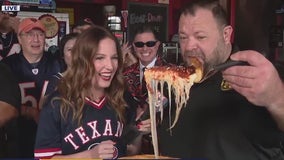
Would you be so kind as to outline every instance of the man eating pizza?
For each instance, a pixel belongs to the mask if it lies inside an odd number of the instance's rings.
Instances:
[[[223,63],[230,59],[236,61],[243,61],[249,64],[245,66],[236,66],[230,67],[221,72],[218,72],[205,80],[201,83],[195,83],[191,88],[189,98],[187,104],[181,111],[174,127],[169,130],[170,126],[174,119],[165,114],[162,124],[158,129],[160,155],[181,158],[192,158],[216,160],[253,160],[284,159],[283,148],[284,114],[284,85],[280,75],[274,65],[260,53],[252,50],[240,51],[234,53],[231,41],[232,28],[229,24],[224,10],[217,0],[193,0],[182,9],[179,21],[179,36],[181,52],[185,63],[191,66],[191,58],[195,57],[203,64],[205,72],[213,66]],[[174,108],[171,112],[175,113]]]

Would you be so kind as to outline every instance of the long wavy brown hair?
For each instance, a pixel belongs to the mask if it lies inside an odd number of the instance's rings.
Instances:
[[[105,95],[108,103],[116,112],[118,117],[121,122],[125,122],[124,115],[126,104],[123,97],[124,89],[123,78],[121,68],[122,70],[122,55],[120,45],[116,38],[110,31],[105,28],[98,26],[93,26],[80,34],[72,50],[72,65],[67,69],[66,73],[60,81],[58,85],[58,91],[61,96],[56,98],[62,101],[61,102],[60,111],[63,118],[66,119],[71,110],[73,121],[77,121],[79,125],[82,119],[83,113],[83,109],[85,102],[85,97],[90,96],[90,89],[92,86],[92,79],[96,71],[95,70],[93,63],[94,58],[97,53],[98,48],[100,41],[106,38],[112,39],[116,44],[116,48],[118,56],[118,68],[116,73],[109,87],[105,89]]]

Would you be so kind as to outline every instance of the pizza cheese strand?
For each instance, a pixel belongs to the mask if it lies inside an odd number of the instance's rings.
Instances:
[[[155,155],[156,159],[159,155],[158,150],[158,144],[156,126],[156,107],[161,113],[161,121],[163,118],[163,103],[157,103],[159,100],[159,93],[158,86],[160,86],[161,94],[163,96],[163,88],[166,83],[168,87],[169,99],[171,99],[171,91],[173,91],[175,95],[176,111],[175,117],[173,122],[171,125],[171,113],[170,115],[171,107],[171,100],[169,100],[169,120],[170,129],[174,127],[178,120],[179,115],[182,108],[186,106],[187,100],[188,100],[191,86],[193,85],[198,76],[195,71],[195,69],[193,66],[189,67],[184,67],[178,66],[174,67],[158,66],[146,70],[144,74],[147,87],[148,91],[149,103],[151,123],[151,127],[152,139],[154,150]]]
[[[168,87],[168,90],[169,96],[172,90],[175,95],[176,111],[176,115],[173,123],[170,127],[171,129],[175,125],[178,119],[180,111],[181,111],[182,107],[185,107],[188,99],[189,99],[189,95],[191,87],[194,83],[196,78],[197,78],[197,74],[195,74],[195,69],[192,67],[186,67],[178,66],[172,67],[161,66],[157,67],[154,67],[145,71],[145,79],[147,86],[149,98],[150,98],[150,96],[155,98],[150,99],[154,101],[152,107],[154,107],[157,105],[155,105],[158,100],[158,86],[161,86],[161,93],[163,96],[163,87],[165,83],[166,83]],[[158,106],[160,111],[163,111],[162,106]],[[160,113],[163,114],[163,112]],[[163,117],[162,115],[161,118]]]

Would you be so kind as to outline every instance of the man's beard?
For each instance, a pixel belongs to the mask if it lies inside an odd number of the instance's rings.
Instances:
[[[203,65],[204,73],[206,73],[213,67],[224,62],[228,57],[227,55],[231,54],[226,52],[229,52],[229,45],[226,45],[224,41],[225,40],[219,39],[221,40],[218,40],[216,48],[214,49],[210,55],[206,55],[203,51],[199,50],[189,51],[185,51],[185,57],[182,57],[186,59],[184,59],[185,65],[190,66],[191,64],[187,57],[197,57],[203,61]]]

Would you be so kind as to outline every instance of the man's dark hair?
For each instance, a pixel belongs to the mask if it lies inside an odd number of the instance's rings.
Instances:
[[[154,28],[154,26],[149,24],[146,24],[142,25],[136,28],[133,35],[132,40],[133,42],[135,37],[137,34],[146,33],[153,33],[154,36],[156,40],[160,40],[158,33]]]
[[[210,10],[212,12],[213,16],[221,27],[227,26],[228,24],[228,19],[227,14],[223,7],[220,5],[218,0],[193,0],[191,1],[181,9],[181,16],[182,14],[186,15],[189,14],[194,16],[196,12],[196,10],[202,8]]]

